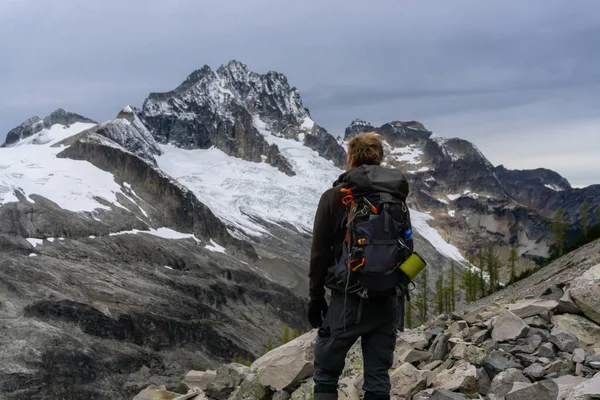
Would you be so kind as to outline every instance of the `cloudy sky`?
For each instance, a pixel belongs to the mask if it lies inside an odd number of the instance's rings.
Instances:
[[[379,124],[392,120],[417,119],[441,136],[458,136],[473,141],[493,163],[517,169],[544,167],[556,170],[577,187],[600,182],[600,2],[593,0],[412,1],[388,0],[307,0],[300,2],[273,0],[120,0],[86,1],[64,0],[0,0],[0,142],[11,128],[33,115],[44,116],[60,106],[100,121],[112,118],[125,103],[140,106],[149,92],[173,89],[192,71],[207,64],[214,68],[236,58],[257,72],[280,71],[299,89],[314,119],[335,135],[341,133],[355,117]]]

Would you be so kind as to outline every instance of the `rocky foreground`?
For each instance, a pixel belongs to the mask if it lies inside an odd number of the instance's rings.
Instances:
[[[392,399],[421,400],[431,399],[552,400],[560,399],[581,400],[600,397],[600,267],[598,263],[600,242],[596,242],[579,251],[581,261],[578,266],[568,262],[564,269],[554,274],[553,278],[569,273],[574,267],[585,270],[576,279],[551,285],[536,295],[528,295],[511,303],[492,302],[464,312],[442,315],[418,328],[398,334],[394,365],[390,373],[392,381]],[[222,365],[217,371],[190,371],[183,380],[186,395],[170,392],[159,386],[150,386],[136,396],[134,400],[163,399],[213,399],[217,400],[284,399],[302,400],[312,398],[313,346],[317,331],[312,331],[291,342],[269,352],[248,367],[237,364]],[[363,379],[360,343],[356,344],[348,356],[339,391],[340,399],[360,399]]]

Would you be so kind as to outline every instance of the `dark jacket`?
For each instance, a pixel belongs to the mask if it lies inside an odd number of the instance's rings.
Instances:
[[[333,187],[324,192],[320,199],[314,219],[313,234],[310,259],[309,280],[309,294],[311,299],[319,299],[325,297],[325,286],[327,281],[329,268],[340,258],[346,232],[345,222],[346,208],[341,199],[346,195],[340,191],[350,171],[344,173],[334,182]],[[408,182],[398,170],[393,174],[400,174],[401,178],[395,181],[398,192],[404,199],[408,194]],[[366,177],[367,175],[357,169],[358,174],[354,175]],[[382,167],[373,167],[381,171]],[[384,172],[384,176],[390,174]],[[367,167],[367,171],[372,170]]]

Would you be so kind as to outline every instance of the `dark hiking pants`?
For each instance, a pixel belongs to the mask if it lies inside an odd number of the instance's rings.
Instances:
[[[364,367],[364,380],[365,400],[376,399],[389,399],[391,389],[389,371],[393,363],[393,353],[395,348],[398,313],[398,298],[394,297],[379,299],[364,299],[359,319],[360,298],[348,294],[344,307],[344,294],[334,293],[327,313],[315,345],[315,400],[324,399],[336,399],[338,382],[340,376],[344,369],[346,355],[357,339],[361,338]]]

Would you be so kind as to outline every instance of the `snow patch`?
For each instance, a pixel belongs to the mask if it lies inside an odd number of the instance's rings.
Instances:
[[[450,199],[450,201],[454,201],[462,196],[459,194],[449,194],[451,195],[447,195],[448,199]]]
[[[451,217],[455,217],[455,210],[450,210],[449,212],[448,210],[448,215]]]
[[[225,248],[216,243],[212,238],[210,241],[211,245],[206,245],[205,248],[209,250],[214,252],[225,253]]]
[[[441,236],[438,231],[428,225],[427,221],[434,219],[431,215],[425,213],[410,209],[411,219],[412,224],[420,235],[421,235],[427,240],[442,254],[460,263],[466,262],[464,258],[456,247],[446,242]]]
[[[33,247],[37,247],[39,245],[43,245],[43,239],[32,238],[28,238],[26,239]]]
[[[133,113],[133,108],[132,110],[131,106],[127,105],[123,108],[122,112],[125,113]]]
[[[53,241],[54,243],[55,238],[49,238],[45,239],[52,243]]]
[[[554,184],[545,184],[544,186],[554,191],[559,192],[563,191],[564,189]]]
[[[30,253],[29,256],[30,257],[37,257],[38,255],[34,253]]]
[[[448,205],[449,203],[447,200],[443,199],[437,199],[437,198],[435,199],[442,203]]]
[[[135,229],[127,231],[123,231],[114,233],[110,233],[109,236],[114,236],[128,234],[133,234],[144,233],[167,239],[184,239],[193,238],[197,243],[202,242],[196,238],[194,234],[190,234],[186,233],[178,232],[172,229],[163,227],[156,229],[151,228],[148,231]]]
[[[172,270],[175,269],[169,266],[165,266],[163,267],[171,270]]]

